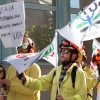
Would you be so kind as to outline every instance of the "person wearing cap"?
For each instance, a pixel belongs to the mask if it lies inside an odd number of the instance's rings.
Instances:
[[[81,67],[85,73],[86,74],[87,86],[87,100],[92,100],[93,92],[93,88],[96,84],[97,82],[97,78],[94,72],[85,62],[87,60],[87,56],[86,55],[85,50],[83,50],[81,51],[82,55],[82,59],[78,62],[76,62],[80,65],[78,66]]]
[[[4,91],[7,93],[7,100],[40,100],[40,91],[38,90],[34,91],[24,86],[22,81],[21,79],[21,75],[23,74],[18,74],[18,73],[14,67],[12,66],[11,65],[8,69],[6,79],[5,79],[1,81],[0,82],[1,83],[6,84],[8,87],[8,91]],[[22,46],[18,47],[17,49],[19,54],[22,53],[30,53],[34,52],[35,46],[35,44],[30,41],[28,37],[24,36],[23,39]],[[24,72],[27,76],[31,78],[35,78],[35,79],[40,77],[41,75],[41,71],[39,66],[35,63],[33,64],[27,68]]]
[[[92,62],[94,65],[94,66],[98,73],[97,74],[98,79],[97,88],[97,95],[96,100],[100,100],[100,49],[97,49],[97,52],[94,53],[92,58]]]
[[[71,74],[72,70],[74,67],[74,62],[80,60],[81,58],[81,54],[78,50],[78,47],[67,40],[63,39],[65,40],[62,40],[61,44],[59,45],[60,51],[61,57],[60,55],[60,60],[62,64],[63,65],[58,66],[58,71],[57,69],[58,74],[55,73],[56,69],[57,68],[53,68],[47,75],[43,75],[43,76],[37,79],[32,78],[28,77],[23,71],[22,78],[21,78],[24,82],[24,86],[25,86],[33,90],[33,91],[38,90],[45,91],[51,89],[51,96],[50,100],[86,100],[87,95],[86,80],[84,72],[79,68],[77,66],[76,77],[74,88],[73,85],[71,78]],[[57,82],[56,78],[58,77],[59,82],[57,84]],[[58,87],[59,85],[59,89]],[[46,98],[44,99],[46,100]]]

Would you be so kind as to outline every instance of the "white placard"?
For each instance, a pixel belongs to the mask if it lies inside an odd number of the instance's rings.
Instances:
[[[0,37],[5,47],[5,48],[10,47],[16,47],[20,45],[21,45],[22,40],[24,35],[25,29],[25,12],[24,1],[18,1],[20,2],[15,2],[3,5],[0,6]]]

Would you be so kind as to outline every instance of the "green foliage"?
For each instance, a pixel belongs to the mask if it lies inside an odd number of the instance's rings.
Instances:
[[[40,51],[44,48],[49,44],[51,43],[52,39],[52,34],[53,36],[52,31],[52,18],[50,18],[49,17],[48,22],[47,24],[44,24],[40,26],[33,25],[31,30],[30,31],[26,31],[25,34],[29,37],[35,42],[36,46],[35,52],[36,51]]]

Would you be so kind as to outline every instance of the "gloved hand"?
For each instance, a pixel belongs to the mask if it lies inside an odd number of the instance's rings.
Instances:
[[[24,72],[23,71],[20,75],[17,71],[16,74],[16,75],[21,81],[22,79],[23,85],[26,80],[26,77]]]
[[[22,76],[22,72],[20,75],[16,70],[16,75],[21,81]]]

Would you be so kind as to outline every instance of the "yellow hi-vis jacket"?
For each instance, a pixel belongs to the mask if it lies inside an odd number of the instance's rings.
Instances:
[[[97,95],[96,100],[100,100],[100,81],[97,85]]]
[[[92,100],[92,97],[90,97],[94,95],[93,94],[93,88],[96,84],[97,82],[97,78],[93,70],[91,69],[86,65],[85,66],[83,70],[86,72],[87,87],[87,91],[88,95],[87,94],[87,100]],[[89,97],[89,94],[92,95],[90,96]]]
[[[78,68],[76,72],[75,88],[73,88],[72,83],[71,72],[74,66],[74,64],[72,64],[70,68],[66,71],[66,74],[63,81],[62,82],[60,86],[59,92],[61,96],[62,96],[64,100],[86,100],[87,94],[87,90],[86,79],[84,71],[82,69]],[[56,69],[57,68],[53,68],[48,74],[43,76],[38,79],[28,78],[30,77],[26,76],[26,81],[24,85],[31,89],[35,90],[33,91],[37,90],[41,90],[44,91],[48,90],[52,88],[51,93],[51,100],[55,100],[56,97],[57,87],[56,74],[53,79],[53,76],[54,72]],[[60,78],[60,74],[61,72],[62,66],[58,66],[58,79]]]
[[[17,78],[16,75],[16,69],[14,67],[10,66],[8,69],[6,78],[11,81],[11,86],[9,88],[7,96],[7,100],[40,100],[40,91],[34,91],[24,86],[23,87],[22,81]],[[41,76],[41,72],[40,67],[36,64],[35,63],[33,64],[24,71],[26,75],[32,78],[39,78]]]

